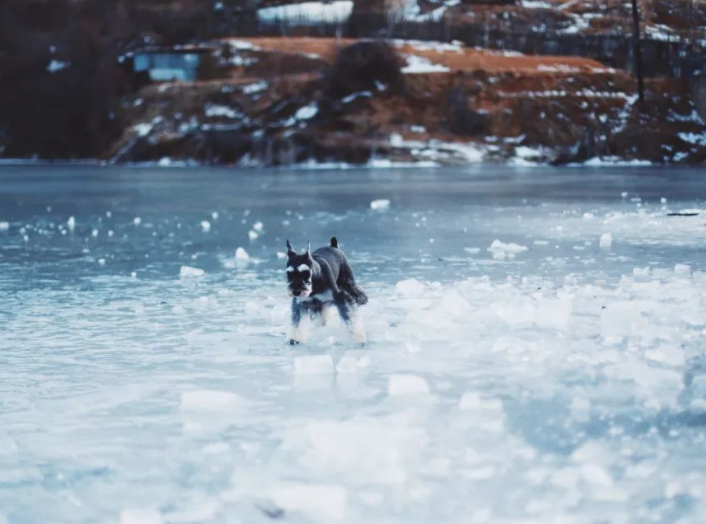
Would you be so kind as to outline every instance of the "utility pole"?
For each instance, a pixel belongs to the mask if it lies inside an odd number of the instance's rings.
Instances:
[[[638,88],[639,102],[644,103],[644,83],[642,59],[642,53],[640,35],[639,10],[638,12],[637,0],[632,0],[633,33],[635,66],[635,70],[638,82]]]

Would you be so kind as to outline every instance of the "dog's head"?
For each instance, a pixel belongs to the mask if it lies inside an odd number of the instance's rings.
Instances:
[[[297,254],[293,249],[288,239],[287,241],[287,264],[286,266],[287,288],[289,296],[304,298],[308,297],[312,291],[313,266],[314,262],[310,250],[310,243],[305,254]]]

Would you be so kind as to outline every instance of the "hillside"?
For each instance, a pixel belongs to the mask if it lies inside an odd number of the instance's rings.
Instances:
[[[150,86],[126,103],[128,126],[110,157],[116,161],[140,162],[166,159],[215,163],[270,164],[348,162],[360,163],[409,162],[452,164],[485,161],[546,162],[559,163],[588,161],[595,158],[686,163],[702,162],[706,157],[706,149],[701,137],[706,129],[696,112],[682,82],[663,79],[649,81],[648,99],[641,111],[637,108],[634,78],[624,72],[608,68],[595,61],[574,57],[529,56],[427,42],[393,42],[402,72],[398,86],[373,78],[357,85],[352,78],[343,77],[344,91],[332,89],[337,50],[366,45],[342,39],[229,39],[229,78],[214,81]]]
[[[647,77],[646,103],[638,105],[628,3],[615,0],[337,0],[326,2],[164,0],[150,3],[128,0],[107,3],[31,0],[4,3],[0,24],[0,158],[98,158],[115,162],[176,161],[243,165],[345,162],[366,163],[405,162],[446,164],[488,161],[542,162],[629,161],[671,163],[702,163],[706,138],[692,95],[699,86],[682,78],[685,57],[700,52],[706,23],[705,1],[641,0],[644,64]],[[132,71],[135,53],[188,49],[191,45],[204,59],[194,82],[150,81]],[[381,64],[376,53],[383,40],[393,46]],[[352,49],[355,64],[340,60],[344,49]]]

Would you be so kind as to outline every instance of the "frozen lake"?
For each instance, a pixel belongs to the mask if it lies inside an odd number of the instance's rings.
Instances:
[[[0,524],[53,524],[262,523],[277,520],[292,523],[644,524],[650,523],[702,524],[706,513],[706,174],[701,170],[604,168],[600,170],[490,167],[453,170],[315,171],[255,171],[1,166],[0,183]],[[284,240],[319,247],[335,234],[349,256],[359,282],[372,298],[363,311],[370,343],[356,349],[340,324],[313,329],[309,345],[291,348],[283,343],[288,305],[284,284]],[[383,198],[391,203],[371,210],[371,202]],[[239,246],[250,255],[247,260],[234,257]],[[667,216],[685,210],[698,216]]]

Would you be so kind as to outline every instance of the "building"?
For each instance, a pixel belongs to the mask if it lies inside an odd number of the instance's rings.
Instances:
[[[134,51],[131,55],[133,73],[140,76],[147,76],[152,82],[194,81],[200,79],[200,72],[204,59],[212,51],[209,47],[186,46],[180,46],[171,48],[150,48]]]

